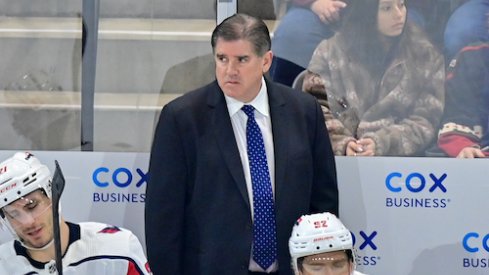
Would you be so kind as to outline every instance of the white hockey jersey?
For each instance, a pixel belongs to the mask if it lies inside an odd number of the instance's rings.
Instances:
[[[151,272],[141,244],[135,235],[128,230],[121,228],[100,223],[90,222],[77,224],[67,223],[70,229],[69,244],[65,254],[62,259],[63,267],[63,274],[67,275],[104,274],[125,274],[130,275],[151,274]],[[0,274],[18,275],[35,274],[57,274],[54,260],[47,263],[37,262],[29,257],[25,248],[16,240],[4,244],[0,246]]]

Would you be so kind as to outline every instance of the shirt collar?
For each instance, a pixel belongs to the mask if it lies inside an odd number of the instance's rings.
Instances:
[[[264,77],[262,77],[262,84],[259,92],[255,98],[251,101],[245,105],[250,105],[254,107],[258,112],[265,116],[269,116],[268,93],[266,83]],[[227,104],[228,110],[230,117],[237,113],[245,104],[244,103],[226,95],[224,95]]]

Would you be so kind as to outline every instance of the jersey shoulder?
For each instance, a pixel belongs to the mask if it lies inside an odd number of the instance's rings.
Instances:
[[[125,241],[131,238],[134,234],[129,230],[118,226],[95,222],[85,222],[80,224],[80,232],[82,240],[91,240],[101,242],[112,242]]]
[[[13,240],[0,245],[0,274],[38,274],[36,273],[32,273],[35,269],[31,266],[29,262],[26,258],[22,256],[17,254],[14,247],[14,240]]]
[[[0,261],[6,260],[7,259],[13,256],[16,256],[16,254],[14,246],[14,240],[10,240],[12,241],[9,241],[0,245]]]

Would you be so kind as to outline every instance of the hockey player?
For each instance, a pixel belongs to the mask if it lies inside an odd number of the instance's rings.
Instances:
[[[292,267],[296,275],[361,275],[363,274],[355,270],[355,256],[353,252],[352,237],[350,232],[335,215],[328,213],[319,213],[321,214],[305,215],[298,219],[293,228],[291,236],[289,240],[289,246],[292,262]]]
[[[86,222],[77,224],[64,221],[60,214],[60,221],[53,221],[51,197],[51,175],[49,169],[34,156],[28,152],[16,154],[0,164],[0,210],[2,225],[11,231],[15,239],[0,246],[0,274],[57,274],[56,270],[53,227],[54,222],[60,222],[60,237],[63,274],[151,274],[142,246],[136,236],[128,230],[119,227],[93,222]]]

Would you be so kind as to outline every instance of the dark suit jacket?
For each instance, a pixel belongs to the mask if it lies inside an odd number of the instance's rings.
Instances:
[[[155,133],[150,161],[150,177],[146,192],[145,217],[146,242],[149,262],[154,274],[186,274],[191,275],[202,274],[213,275],[230,274],[234,275],[247,274],[252,242],[252,219],[242,164],[223,92],[215,81],[209,85],[179,97],[163,108]],[[334,158],[320,107],[312,96],[281,85],[271,83],[267,79],[267,84],[271,116],[275,158],[275,200],[279,267],[281,275],[291,274],[288,240],[294,223],[302,214],[327,211],[338,213],[338,196]]]

